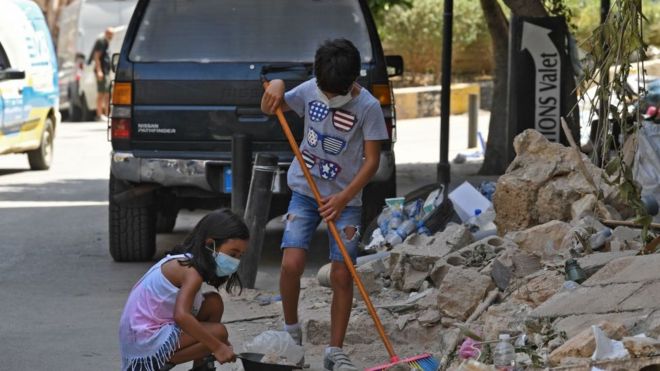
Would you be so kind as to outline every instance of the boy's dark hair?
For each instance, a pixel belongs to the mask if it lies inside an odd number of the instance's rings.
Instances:
[[[350,40],[342,39],[327,40],[318,48],[315,55],[314,70],[318,87],[325,92],[343,95],[349,92],[352,85],[359,75],[361,67],[361,58],[358,50]]]
[[[180,260],[179,263],[184,266],[191,266],[196,269],[206,283],[218,289],[222,284],[226,283],[226,289],[230,294],[237,285],[242,293],[242,284],[237,272],[228,277],[220,277],[216,276],[216,264],[211,252],[207,247],[212,250],[213,246],[207,246],[206,240],[213,239],[217,247],[232,239],[246,240],[249,239],[249,231],[244,221],[230,210],[226,208],[222,208],[213,211],[202,218],[197,224],[192,231],[181,244],[174,248],[172,252],[177,254],[188,253],[192,255],[192,259]]]

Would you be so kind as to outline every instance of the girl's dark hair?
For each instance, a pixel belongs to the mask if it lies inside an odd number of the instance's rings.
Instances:
[[[172,252],[177,254],[190,253],[192,258],[184,260],[180,260],[179,263],[184,266],[191,266],[196,269],[206,283],[218,289],[221,285],[226,283],[226,289],[230,294],[237,285],[242,293],[242,284],[237,272],[228,277],[218,277],[216,274],[216,264],[212,254],[213,245],[208,246],[211,250],[207,249],[206,240],[213,239],[217,247],[232,239],[245,240],[249,240],[249,231],[246,225],[242,219],[227,208],[221,208],[213,211],[202,218],[182,243],[174,248]]]
[[[355,81],[359,75],[361,67],[361,58],[358,50],[348,39],[343,39],[327,40],[317,49],[315,56],[314,69],[318,87],[323,91],[342,95],[347,94]]]

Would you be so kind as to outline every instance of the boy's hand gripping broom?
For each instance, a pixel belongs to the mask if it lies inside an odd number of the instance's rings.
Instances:
[[[431,354],[426,353],[404,359],[400,359],[395,353],[388,337],[366,290],[352,263],[352,259],[348,253],[334,222],[330,221],[327,225],[340,250],[346,265],[365,303],[370,315],[390,357],[390,363],[366,369],[366,371],[373,371],[384,370],[396,364],[402,363],[406,363],[415,369],[429,371],[436,371],[439,367],[439,362]],[[299,148],[281,109],[278,107],[275,113],[292,150],[299,164],[319,206],[322,206],[322,199],[318,189],[305,163]],[[268,87],[269,83],[264,78],[264,90]]]

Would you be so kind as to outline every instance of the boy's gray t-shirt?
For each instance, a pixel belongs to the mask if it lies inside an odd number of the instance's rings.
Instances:
[[[357,96],[340,108],[332,109],[326,105],[317,88],[316,79],[313,78],[286,92],[284,99],[289,107],[300,116],[304,118],[304,138],[300,146],[305,162],[317,185],[323,198],[340,192],[346,188],[354,178],[362,166],[364,157],[364,140],[375,141],[385,140],[389,138],[380,104],[366,89],[362,88]],[[288,185],[294,191],[313,198],[313,193],[307,183],[298,161],[294,160],[288,172]],[[361,191],[346,206],[362,206]]]

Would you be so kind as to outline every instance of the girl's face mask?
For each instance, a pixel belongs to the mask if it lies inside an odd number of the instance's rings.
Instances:
[[[317,86],[317,92],[321,100],[331,108],[339,108],[343,106],[352,100],[352,87],[347,94],[343,95],[337,95],[332,98],[328,98],[322,90]]]
[[[239,259],[230,256],[221,252],[214,251],[216,250],[215,240],[213,243],[213,248],[206,246],[207,249],[211,251],[216,264],[216,276],[221,277],[230,276],[237,271],[240,261]]]

